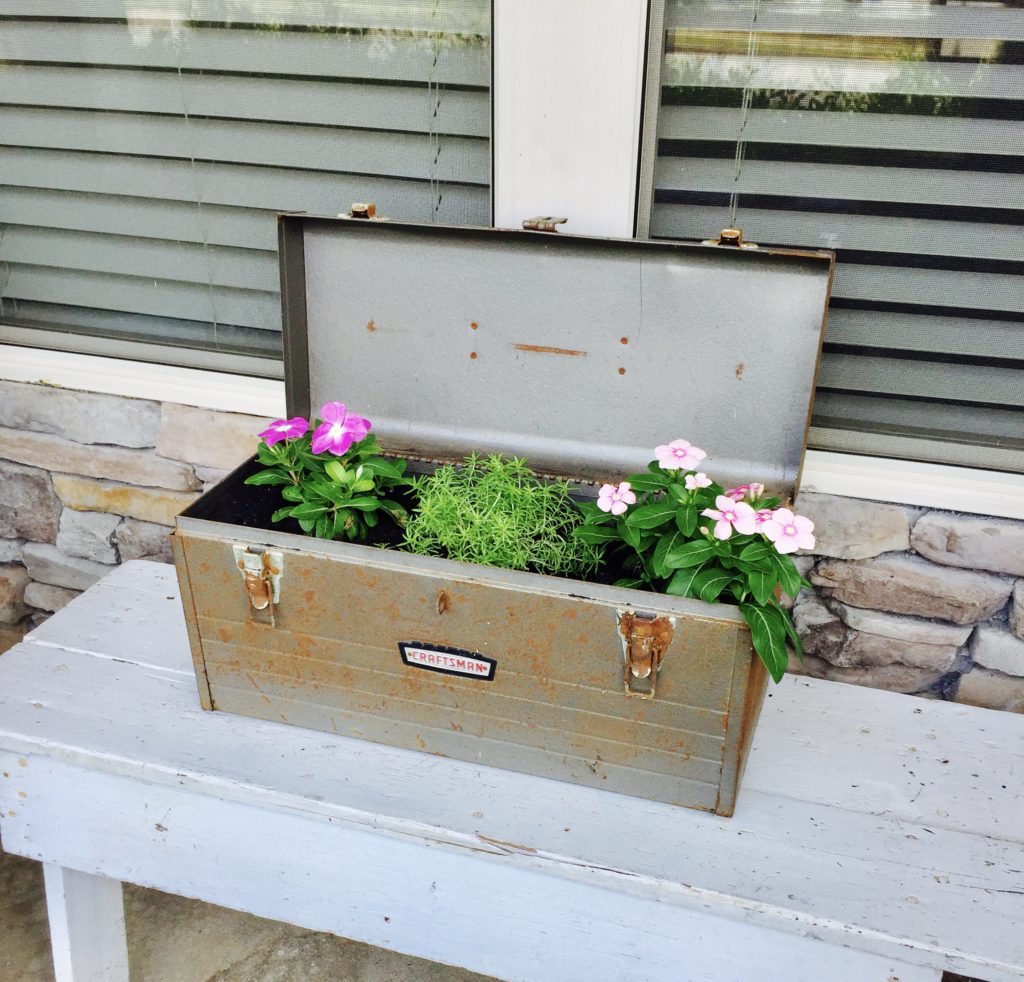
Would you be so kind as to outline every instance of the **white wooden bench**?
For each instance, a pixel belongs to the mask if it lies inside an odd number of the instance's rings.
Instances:
[[[508,979],[567,982],[694,980],[774,982],[937,982],[944,968],[993,982],[1024,977],[1024,717],[790,677],[767,700],[735,817],[730,820],[609,793],[199,709],[172,568],[135,561],[118,569],[0,659],[0,829],[5,849],[43,862],[59,982],[120,982],[128,977],[120,881],[137,883]]]

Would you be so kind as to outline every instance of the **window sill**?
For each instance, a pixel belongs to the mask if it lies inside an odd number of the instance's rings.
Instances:
[[[122,396],[180,403],[216,410],[279,418],[285,414],[285,394],[283,381],[50,350],[4,345],[0,359],[0,379],[44,384]],[[809,450],[806,456],[802,487],[806,491],[1024,520],[1024,475],[935,464]]]

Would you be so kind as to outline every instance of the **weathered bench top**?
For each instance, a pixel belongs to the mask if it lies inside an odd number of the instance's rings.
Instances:
[[[1024,717],[803,678],[787,678],[766,701],[734,819],[725,819],[666,805],[292,727],[200,711],[172,567],[133,561],[116,570],[0,659],[0,829],[6,849],[50,864],[163,889],[507,978],[528,980],[749,979],[937,980],[943,968],[993,981],[1024,976]]]

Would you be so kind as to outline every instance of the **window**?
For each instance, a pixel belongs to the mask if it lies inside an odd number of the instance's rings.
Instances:
[[[275,212],[343,213],[355,201],[376,201],[385,215],[420,222],[490,224],[490,3],[486,0],[322,0],[316,3],[266,0],[0,0],[0,340],[134,356],[175,363],[280,374],[280,328]]]
[[[810,447],[1024,472],[1024,38],[1024,2],[897,0],[669,0],[655,9],[663,21],[652,89],[660,96],[656,136],[645,158],[652,237],[704,238],[735,224],[757,243],[835,248],[838,262],[810,441]]]

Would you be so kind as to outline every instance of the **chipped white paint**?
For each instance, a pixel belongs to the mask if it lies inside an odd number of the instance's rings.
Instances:
[[[511,979],[666,979],[732,979],[937,980],[944,968],[995,981],[1024,977],[1024,941],[1019,930],[1024,874],[1024,718],[813,680],[789,679],[767,701],[734,819],[728,820],[665,805],[300,729],[199,710],[171,566],[134,562],[121,567],[0,659],[0,821],[5,849],[89,873],[135,882]]]

